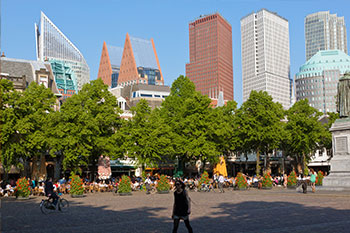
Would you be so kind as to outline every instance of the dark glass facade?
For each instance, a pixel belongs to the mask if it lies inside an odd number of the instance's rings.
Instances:
[[[161,75],[159,70],[158,69],[146,68],[142,67],[138,67],[138,71],[139,75],[140,78],[144,78],[147,77],[148,79],[148,84],[150,85],[154,85],[156,84],[156,80],[161,80]]]

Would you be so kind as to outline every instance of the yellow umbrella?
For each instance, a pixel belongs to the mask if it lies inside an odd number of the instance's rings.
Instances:
[[[224,157],[225,156],[221,156],[220,158],[220,162],[216,164],[216,166],[214,168],[214,174],[222,174],[225,178],[227,175],[226,163]]]

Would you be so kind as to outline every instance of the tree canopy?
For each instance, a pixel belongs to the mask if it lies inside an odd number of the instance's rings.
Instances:
[[[86,166],[90,163],[96,165],[99,155],[110,156],[112,159],[121,155],[117,152],[119,148],[115,146],[113,138],[114,133],[120,128],[122,121],[119,115],[121,111],[117,105],[116,99],[108,90],[108,86],[103,84],[102,79],[97,79],[83,86],[82,90],[77,94],[67,99],[61,108],[60,112],[53,116],[53,120],[51,124],[52,134],[51,133],[52,143],[51,153],[54,157],[58,152],[63,152],[64,157],[63,162],[64,168],[69,168],[74,170],[82,166]]]
[[[2,97],[4,97],[2,100],[1,118],[2,120],[1,125],[2,163],[6,171],[9,170],[12,165],[22,168],[28,159],[35,157],[39,157],[46,152],[48,141],[47,137],[45,135],[49,114],[53,111],[53,107],[56,99],[51,90],[46,88],[42,85],[32,82],[24,92],[20,92],[13,90],[12,86],[8,84],[6,80],[1,80]]]
[[[123,144],[124,152],[129,158],[133,158],[140,166],[147,166],[156,167],[158,163],[166,158],[166,155],[172,154],[172,147],[170,146],[171,140],[171,136],[170,127],[165,123],[163,118],[160,117],[159,108],[152,111],[146,99],[141,99],[135,107],[131,108],[133,118],[125,122],[124,126],[120,131],[124,136]]]
[[[170,94],[162,104],[161,111],[161,115],[170,127],[172,134],[172,145],[173,151],[172,158],[177,158],[182,161],[195,161],[199,159],[206,161],[217,161],[220,153],[217,149],[215,142],[211,139],[212,133],[209,131],[212,129],[211,124],[213,124],[211,113],[212,109],[210,106],[211,101],[208,97],[197,92],[193,83],[186,76],[180,76],[173,82]]]
[[[237,123],[236,137],[238,138],[238,147],[241,151],[246,152],[253,149],[256,153],[257,162],[256,169],[256,174],[260,174],[260,153],[264,152],[266,157],[273,149],[277,148],[283,136],[283,125],[282,120],[284,116],[284,112],[281,104],[273,102],[272,98],[267,92],[259,91],[259,92],[252,90],[247,101],[243,103],[239,110],[238,108],[236,119]]]
[[[304,99],[296,102],[287,112],[287,117],[288,121],[285,128],[287,133],[287,137],[283,142],[284,148],[287,154],[288,155],[294,158],[297,164],[299,172],[301,172],[305,163],[308,163],[311,157],[313,152],[317,149],[323,135],[325,129],[320,122],[319,118],[322,114],[314,108],[310,106],[308,100]]]

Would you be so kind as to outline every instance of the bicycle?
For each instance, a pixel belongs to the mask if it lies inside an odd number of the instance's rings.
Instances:
[[[69,207],[69,203],[66,199],[62,198],[61,197],[62,194],[60,192],[59,196],[58,201],[56,206],[53,204],[53,200],[50,196],[48,199],[42,199],[40,206],[41,212],[44,214],[49,214],[55,211],[56,211],[56,207],[57,207],[59,211],[63,212],[67,212]]]

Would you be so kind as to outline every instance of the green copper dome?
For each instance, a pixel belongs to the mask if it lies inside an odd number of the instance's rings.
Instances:
[[[343,74],[350,70],[350,56],[339,50],[326,50],[322,51],[319,51],[304,64],[300,67],[299,71],[296,75],[296,79],[317,76],[322,76],[323,70],[339,70],[341,74]]]

